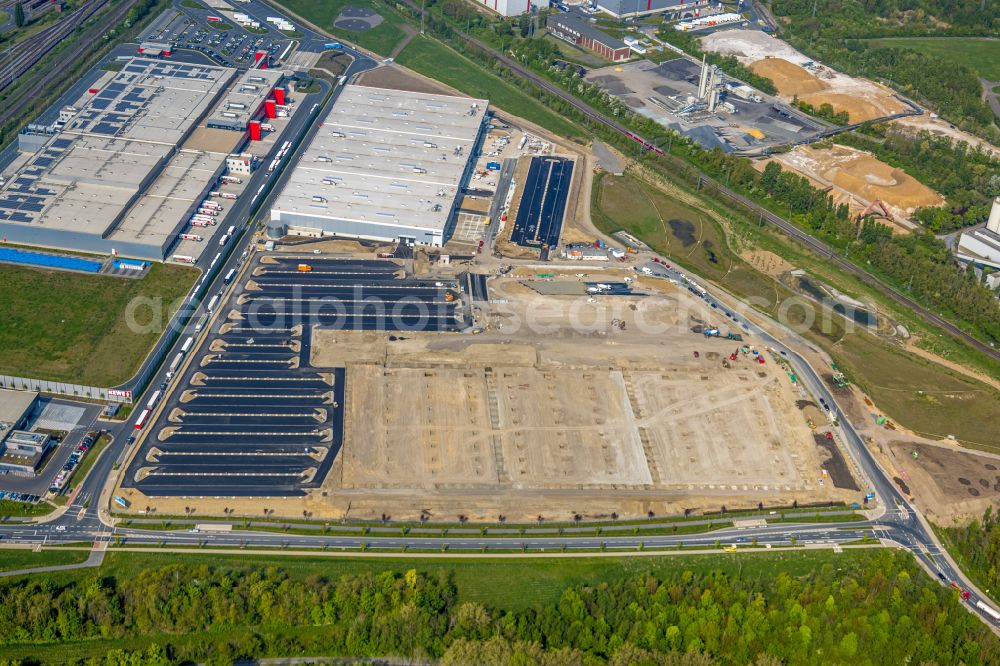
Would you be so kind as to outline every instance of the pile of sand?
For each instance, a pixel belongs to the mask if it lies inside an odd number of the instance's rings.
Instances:
[[[818,109],[822,104],[830,104],[836,113],[847,111],[850,122],[859,122],[894,114],[903,111],[906,107],[889,92],[872,83],[859,79],[854,79],[823,69],[830,80],[821,79],[806,69],[786,59],[775,57],[767,57],[753,62],[749,66],[752,71],[773,81],[781,96],[788,98],[796,97]]]
[[[811,74],[802,67],[782,58],[775,58],[770,57],[751,63],[750,69],[761,76],[771,79],[782,95],[802,97],[809,94],[824,91],[828,86],[822,81]]]
[[[828,191],[835,204],[847,203],[852,216],[857,215],[875,198],[884,202],[896,219],[895,223],[888,223],[896,233],[909,233],[918,226],[907,218],[918,208],[938,206],[945,204],[943,197],[902,170],[880,161],[868,153],[840,145],[825,149],[800,146],[787,153],[771,158],[784,168],[789,169],[808,179],[814,186]],[[762,171],[768,160],[755,162],[755,168]]]

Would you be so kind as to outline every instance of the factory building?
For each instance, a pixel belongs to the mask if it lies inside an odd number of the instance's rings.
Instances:
[[[46,453],[52,445],[52,440],[48,434],[23,431],[12,431],[0,444],[0,473],[12,473],[27,476],[33,476],[38,468]]]
[[[235,74],[235,69],[133,57],[119,72],[107,73],[78,103],[61,109],[59,122],[47,128],[29,127],[19,137],[19,155],[4,174],[5,179],[0,188],[0,236],[13,243],[102,254],[117,254],[143,259],[162,260],[176,238],[181,217],[159,215],[138,204],[160,175],[181,157],[189,157],[188,162],[198,162],[200,155],[179,150]]]
[[[139,45],[138,54],[142,55],[149,58],[162,57],[170,57],[173,49],[172,44],[165,42],[143,42]]]
[[[616,18],[626,18],[641,17],[662,14],[672,19],[688,18],[698,16],[701,10],[711,5],[710,0],[596,0],[596,5],[598,9]]]
[[[235,154],[227,156],[226,163],[227,173],[237,175],[250,175],[254,169],[255,161],[254,155],[246,152],[241,154]]]
[[[596,28],[578,14],[564,13],[548,17],[547,27],[551,35],[570,43],[583,46],[614,62],[621,62],[629,59],[631,55],[631,48],[621,40],[610,36]]]
[[[38,392],[0,389],[0,473],[33,474],[50,445],[48,436],[23,432],[21,429],[26,427],[36,411],[39,396]],[[40,443],[40,450],[33,446]]]
[[[970,262],[979,267],[988,267],[1000,269],[1000,196],[994,200],[986,227],[963,233],[959,239],[956,255],[962,262]]]
[[[250,124],[262,115],[272,119],[276,116],[278,107],[284,104],[284,89],[279,87],[285,77],[282,71],[273,69],[250,69],[239,80],[221,102],[206,122],[207,127],[239,131],[246,131],[250,129]]]
[[[271,209],[268,233],[274,239],[285,235],[330,236],[387,241],[400,241],[433,246],[443,245],[451,233],[462,187],[468,181],[474,166],[473,156],[485,130],[488,104],[486,100],[347,85],[295,166]]]
[[[530,11],[531,5],[531,0],[471,0],[476,4],[480,5],[502,16],[508,17],[519,16]]]

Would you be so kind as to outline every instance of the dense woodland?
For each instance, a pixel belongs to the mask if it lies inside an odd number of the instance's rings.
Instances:
[[[993,198],[1000,196],[1000,160],[983,150],[970,148],[967,144],[925,132],[915,135],[893,126],[880,125],[837,136],[836,142],[870,152],[883,161],[902,169],[946,198],[948,204],[942,208],[930,208],[919,210],[914,217],[933,232],[945,232],[987,221]]]
[[[867,567],[837,567],[835,557],[808,576],[741,577],[737,572],[677,572],[662,579],[643,574],[597,585],[567,588],[557,603],[515,612],[458,600],[459,591],[446,575],[428,576],[417,572],[349,575],[333,580],[315,576],[292,578],[279,567],[164,566],[121,579],[92,575],[61,583],[55,578],[28,578],[0,582],[0,647],[150,636],[153,644],[136,653],[115,652],[93,664],[172,663],[191,659],[223,663],[234,658],[270,655],[396,656],[441,659],[446,664],[734,664],[968,664],[1000,663],[1000,642],[972,615],[962,609],[955,593],[930,579],[907,554],[886,550],[866,556]]]
[[[965,526],[948,528],[941,530],[950,542],[952,552],[956,553],[957,558],[962,566],[982,589],[994,592],[1000,589],[1000,515],[988,506],[980,521],[974,520]]]
[[[878,46],[866,40],[879,37],[932,36],[1000,36],[1000,0],[772,0],[771,9],[783,24],[781,36],[797,48],[831,67],[855,75],[893,82],[905,93],[920,101],[924,100],[943,116],[960,126],[1000,141],[1000,131],[993,112],[981,99],[982,88],[976,73],[967,67],[950,64],[943,67],[938,59],[906,48]]]

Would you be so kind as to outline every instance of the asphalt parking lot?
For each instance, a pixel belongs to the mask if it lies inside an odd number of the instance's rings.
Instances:
[[[525,183],[524,190],[512,233],[512,241],[524,247],[553,247],[557,245],[562,225],[568,195],[572,181],[573,163],[570,159],[552,157],[534,157],[531,162]]]
[[[294,496],[321,485],[342,445],[345,368],[310,368],[312,327],[445,331],[465,328],[457,313],[458,299],[446,284],[402,278],[399,265],[393,262],[266,255],[265,263],[257,262],[247,273],[247,279],[216,309],[220,314],[201,341],[192,350],[155,422],[146,425],[147,433],[126,474],[123,487],[134,487],[149,496],[195,497],[258,496]]]
[[[210,27],[207,16],[218,16],[219,12],[207,8],[200,10],[179,6],[181,13],[154,25],[142,35],[142,41],[160,41],[173,43],[176,49],[188,49],[200,52],[225,66],[234,67],[245,67],[253,65],[255,52],[261,49],[276,57],[287,46],[288,40],[265,22],[261,22],[262,28],[267,28],[266,35],[249,32],[233,21],[231,16],[224,14],[220,17],[232,28],[225,30],[218,30]]]
[[[96,422],[102,409],[100,405],[46,397],[41,400],[40,413],[29,423],[28,430],[43,429],[66,432],[66,436],[48,455],[39,474],[34,477],[19,476],[12,474],[0,474],[0,491],[37,496],[44,496],[88,432],[97,429]]]

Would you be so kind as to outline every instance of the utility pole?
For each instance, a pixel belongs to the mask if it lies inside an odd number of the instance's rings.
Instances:
[[[425,14],[425,0],[422,0],[421,5],[421,21],[420,34],[423,35],[425,34],[425,27],[424,29],[425,21],[424,22]]]

